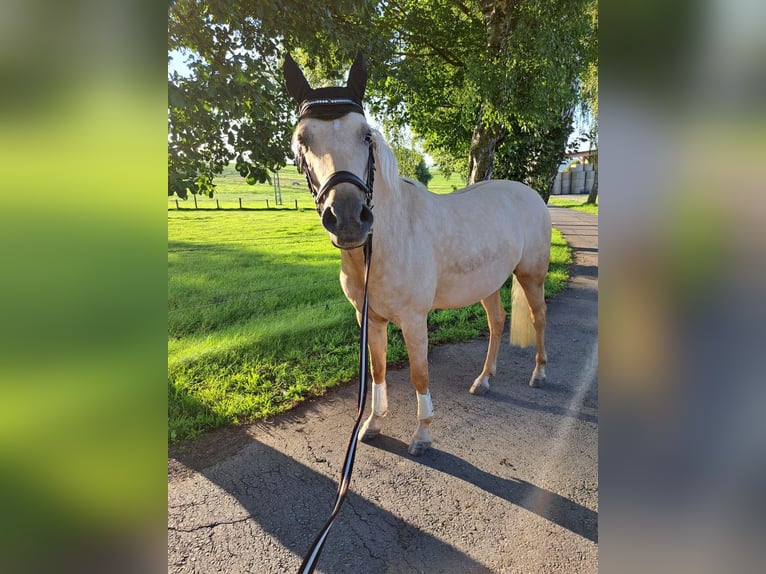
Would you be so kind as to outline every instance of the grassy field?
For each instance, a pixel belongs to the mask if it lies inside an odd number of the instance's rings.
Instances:
[[[169,200],[168,223],[168,433],[171,441],[194,437],[207,429],[259,419],[287,410],[306,398],[322,395],[327,389],[355,378],[358,357],[358,330],[353,309],[343,295],[338,281],[339,255],[323,232],[301,175],[295,174],[302,187],[285,185],[288,177],[282,176],[284,202],[292,190],[302,209],[265,209],[265,198],[274,193],[268,186],[246,186],[239,176],[222,179],[217,197],[222,207],[238,207],[238,195],[264,207],[216,211],[214,200],[204,200],[213,204],[211,210],[186,208],[192,200],[178,201],[183,209],[175,210],[175,200]],[[486,330],[484,313],[479,304],[463,309],[433,311],[429,317],[430,343],[435,344],[474,338]],[[554,231],[551,268],[545,289],[549,297],[565,287],[570,253],[561,235]],[[389,326],[389,362],[400,363],[406,359],[406,351],[399,329]],[[452,185],[441,177],[435,188],[449,192]],[[503,301],[510,302],[506,286]]]
[[[246,184],[241,176],[234,170],[233,165],[225,168],[223,174],[216,179],[217,188],[214,198],[197,198],[198,209],[239,209],[241,198],[243,210],[254,209],[296,209],[296,200],[298,209],[313,209],[313,201],[307,187],[305,177],[293,166],[288,166],[279,173],[281,199],[282,205],[276,205],[274,183],[257,184],[252,186]],[[457,175],[446,178],[436,170],[432,170],[433,177],[428,186],[429,190],[435,193],[450,193],[465,186],[465,181]],[[586,204],[579,198],[575,199],[568,196],[550,196],[549,204],[573,208],[589,213],[598,214],[598,206]],[[194,199],[181,200],[174,196],[168,198],[168,209],[191,209],[195,208]]]
[[[243,209],[267,209],[267,199],[269,209],[295,209],[297,204],[299,209],[313,209],[313,200],[308,190],[305,178],[294,166],[288,166],[281,171],[279,175],[282,205],[276,205],[274,183],[257,184],[252,186],[246,184],[243,178],[230,166],[225,168],[223,174],[216,179],[216,192],[214,198],[197,198],[197,204],[199,209],[216,209],[218,205],[222,209],[238,209],[241,197]],[[435,193],[448,193],[465,186],[465,181],[455,174],[448,179],[434,169],[432,179],[429,183],[429,190]],[[195,209],[194,199],[190,196],[186,201],[173,196],[168,198],[168,209],[176,209],[176,202],[179,209]]]

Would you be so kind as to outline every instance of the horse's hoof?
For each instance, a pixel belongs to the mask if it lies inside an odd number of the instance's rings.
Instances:
[[[415,456],[419,456],[425,453],[431,446],[431,441],[423,441],[413,440],[410,445],[408,451],[410,455]]]
[[[469,393],[475,395],[482,395],[486,394],[489,390],[489,383],[487,377],[482,377],[476,379],[473,384],[469,390]]]
[[[545,376],[539,377],[541,376],[535,376],[533,375],[529,382],[529,386],[534,388],[538,388],[542,386],[543,386],[546,381],[546,377]]]
[[[380,434],[381,430],[381,426],[374,421],[368,418],[362,426],[361,431],[359,435],[359,441],[365,442],[370,441],[375,438]]]
[[[360,434],[359,440],[363,442],[368,442],[378,437],[381,431],[378,428],[377,430],[368,428],[364,428]]]

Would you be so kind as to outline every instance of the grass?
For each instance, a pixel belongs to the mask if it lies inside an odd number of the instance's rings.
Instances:
[[[550,196],[548,204],[551,205],[575,209],[575,210],[595,215],[598,215],[598,204],[589,204],[579,199],[569,199],[564,196]]]
[[[174,200],[168,203],[168,437],[171,441],[192,438],[209,429],[274,416],[357,376],[358,330],[353,309],[343,295],[338,281],[339,255],[322,230],[304,184],[300,191],[302,209],[211,210],[175,209]],[[429,316],[430,341],[431,345],[474,338],[486,330],[486,320],[480,304],[462,309],[433,311]],[[546,283],[546,295],[551,296],[565,288],[570,251],[560,234],[554,230],[551,267]],[[239,178],[240,192],[224,178],[218,197],[221,204],[240,193],[256,202],[274,191],[266,186],[248,186]],[[390,325],[388,361],[402,364],[407,356],[399,328]],[[435,188],[449,192],[451,184],[441,178]],[[504,287],[503,300],[509,302],[508,286]]]

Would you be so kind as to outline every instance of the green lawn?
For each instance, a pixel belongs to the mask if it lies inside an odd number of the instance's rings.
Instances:
[[[559,206],[573,209],[598,216],[598,204],[589,204],[579,199],[575,199],[567,198],[567,196],[562,196],[550,196],[548,203],[550,205]]]
[[[168,200],[168,433],[171,441],[194,437],[207,429],[259,419],[287,410],[307,398],[322,395],[327,389],[355,378],[358,358],[358,330],[353,309],[343,295],[338,280],[339,256],[321,227],[304,183],[294,194],[302,209],[265,209],[265,200],[262,208],[215,210],[215,200],[211,210],[195,210],[192,200],[178,200],[183,209],[175,210],[175,199]],[[470,339],[486,331],[486,320],[480,304],[463,309],[433,311],[429,317],[431,344]],[[558,231],[554,231],[551,269],[545,286],[549,296],[565,288],[570,252]],[[246,197],[256,203],[274,193],[268,186],[249,186],[223,179],[218,196],[221,207],[236,207],[236,196]],[[389,327],[389,362],[397,363],[406,360],[406,351],[398,328]],[[451,192],[450,183],[440,178],[435,188]],[[287,198],[285,180],[282,176],[283,198]],[[509,299],[506,286],[503,299],[508,307]]]

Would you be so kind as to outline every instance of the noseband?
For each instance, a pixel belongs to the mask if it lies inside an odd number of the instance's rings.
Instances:
[[[368,145],[369,152],[367,166],[367,182],[364,181],[356,175],[348,171],[335,171],[320,187],[312,178],[306,159],[299,151],[296,160],[299,171],[305,175],[307,183],[315,202],[317,212],[321,215],[321,206],[327,193],[341,183],[352,183],[364,193],[367,207],[371,207],[372,199],[375,165],[372,141]],[[311,115],[307,112],[318,107],[331,106],[348,106],[352,101],[345,99],[323,99],[306,101],[301,105],[299,120]]]

